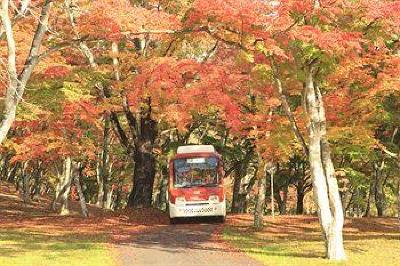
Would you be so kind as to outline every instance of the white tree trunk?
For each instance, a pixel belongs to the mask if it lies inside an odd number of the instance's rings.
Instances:
[[[16,106],[18,99],[17,92],[18,82],[18,77],[16,67],[16,45],[13,32],[12,27],[11,21],[9,15],[9,0],[3,0],[2,3],[0,14],[1,21],[3,26],[7,42],[7,48],[8,54],[7,61],[8,83],[5,100],[5,108],[2,121],[0,127],[0,144],[4,141],[11,126],[15,119],[16,111]]]
[[[305,89],[305,96],[306,110],[309,121],[308,125],[309,135],[309,157],[310,167],[313,184],[314,199],[318,207],[318,214],[326,247],[326,258],[333,260],[342,260],[346,259],[343,244],[343,239],[342,232],[344,219],[343,215],[343,211],[333,164],[331,158],[329,146],[326,134],[326,125],[325,112],[320,92],[315,86],[313,78],[312,69],[307,73]]]
[[[60,214],[63,215],[68,215],[69,213],[69,196],[72,179],[71,169],[72,163],[71,157],[69,156],[65,159],[64,174],[64,178],[62,188],[63,186],[63,190],[60,196],[61,198],[61,209]]]
[[[255,211],[254,216],[254,227],[258,230],[262,229],[263,225],[263,218],[265,203],[266,181],[267,176],[266,175],[267,171],[270,173],[273,180],[273,168],[274,170],[273,162],[270,161],[262,163],[262,156],[259,156],[259,163],[260,161],[259,169],[262,169],[262,171],[257,171],[262,173],[258,177],[258,191],[257,195]],[[268,122],[271,122],[272,120],[273,109],[271,108],[269,112]],[[270,136],[270,131],[265,131],[265,137],[267,140]],[[272,207],[272,212],[274,216],[273,205]],[[270,185],[273,186],[273,184]],[[272,196],[273,198],[273,193]]]
[[[103,178],[101,174],[101,168],[100,170],[101,165],[100,160],[101,156],[98,156],[96,159],[96,175],[98,192],[97,193],[97,199],[96,206],[101,208],[103,204],[104,191],[103,188]]]
[[[22,71],[18,76],[16,66],[16,46],[12,27],[12,23],[9,16],[9,0],[2,0],[2,3],[0,13],[0,17],[7,41],[7,49],[8,53],[7,60],[8,83],[5,100],[5,107],[2,120],[0,126],[0,144],[4,141],[15,119],[17,105],[21,100],[27,83],[32,73],[33,69],[36,65],[39,59],[38,57],[42,39],[47,29],[48,20],[52,1],[50,0],[46,0],[43,6],[36,31],[35,32],[29,53]],[[29,1],[25,1],[21,4],[29,4]],[[28,7],[20,7],[25,10]]]

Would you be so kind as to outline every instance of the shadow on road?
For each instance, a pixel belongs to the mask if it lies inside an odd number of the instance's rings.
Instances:
[[[218,223],[217,220],[210,217],[202,218],[188,218],[180,220],[178,224],[168,225],[161,225],[124,242],[119,242],[117,247],[125,264],[123,265],[259,265],[259,264],[226,244],[221,237],[223,225]]]
[[[221,221],[217,218],[219,217],[188,217],[186,218],[175,218],[175,224],[221,224]]]

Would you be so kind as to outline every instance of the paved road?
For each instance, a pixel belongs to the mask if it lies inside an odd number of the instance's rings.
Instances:
[[[219,233],[222,225],[199,222],[194,223],[189,221],[189,224],[165,225],[159,226],[147,233],[142,234],[130,242],[116,245],[116,249],[119,254],[119,260],[123,266],[160,265],[175,265],[173,266],[183,265],[187,266],[191,265],[234,266],[238,265],[259,266],[259,263],[240,252],[235,251],[229,248],[221,239]]]

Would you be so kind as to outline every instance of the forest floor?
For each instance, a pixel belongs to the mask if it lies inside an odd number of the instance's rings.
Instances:
[[[0,182],[0,265],[168,265],[320,265],[328,264],[323,258],[323,244],[320,237],[317,218],[307,216],[284,216],[273,219],[267,218],[263,232],[255,232],[252,228],[252,215],[231,215],[223,226],[208,219],[189,220],[177,225],[169,225],[167,215],[157,210],[123,211],[105,211],[89,205],[90,216],[87,220],[79,216],[79,202],[71,202],[71,215],[61,216],[49,210],[50,200],[43,198],[38,202],[24,204],[13,187]],[[345,243],[350,265],[397,265],[397,254],[400,249],[400,228],[397,219],[385,218],[372,218],[368,219],[347,219],[345,229]]]
[[[273,219],[270,217],[265,217],[265,226],[259,233],[252,228],[253,220],[251,215],[236,215],[230,217],[224,229],[224,239],[229,242],[235,247],[246,252],[250,256],[262,262],[266,265],[289,265],[293,266],[300,265],[337,265],[324,259],[324,246],[317,217],[303,216],[277,216]],[[347,218],[345,222],[344,231],[344,243],[346,252],[348,259],[345,263],[338,263],[338,265],[360,265],[364,266],[373,265],[399,265],[399,260],[398,256],[400,249],[400,224],[398,218]]]

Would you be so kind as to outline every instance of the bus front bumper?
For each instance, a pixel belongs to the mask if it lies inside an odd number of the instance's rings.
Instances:
[[[217,203],[201,202],[187,202],[183,205],[171,204],[173,203],[169,202],[169,218],[186,217],[211,216],[226,216],[226,205],[225,201]]]

